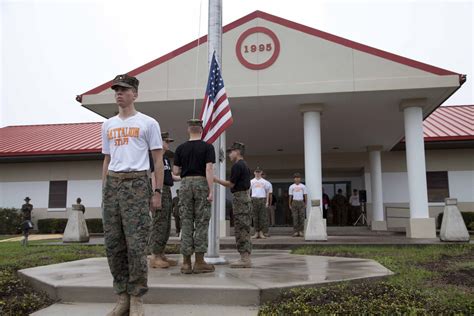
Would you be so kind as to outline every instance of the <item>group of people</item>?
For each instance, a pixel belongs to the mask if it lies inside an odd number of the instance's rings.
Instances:
[[[208,232],[214,183],[229,187],[233,195],[235,237],[240,259],[230,264],[230,268],[251,268],[250,256],[252,249],[250,230],[252,219],[252,202],[250,194],[251,173],[244,159],[245,147],[243,143],[236,142],[226,151],[233,164],[229,181],[214,177],[215,150],[213,146],[202,140],[203,127],[201,120],[193,119],[188,121],[189,140],[178,146],[175,151],[173,167],[165,154],[173,140],[168,133],[162,132],[159,123],[154,119],[137,111],[133,105],[138,95],[139,79],[128,75],[117,75],[112,82],[116,102],[118,106],[118,114],[104,122],[102,129],[102,150],[104,157],[102,177],[103,181],[103,217],[105,246],[108,262],[113,279],[114,289],[118,296],[117,304],[108,315],[144,315],[142,296],[147,292],[148,263],[152,268],[166,268],[179,264],[165,255],[165,247],[169,239],[172,214],[178,219],[181,232],[181,252],[183,259],[180,271],[184,274],[201,273],[212,273],[216,268],[204,260],[208,245]],[[170,189],[177,180],[181,182],[177,200],[173,200]],[[147,250],[151,251],[151,259],[147,261]]]
[[[361,204],[358,190],[354,189],[349,199],[344,195],[342,189],[338,189],[337,193],[334,196],[330,202],[330,208],[332,215],[332,224],[340,226],[352,225],[356,222],[361,213]]]

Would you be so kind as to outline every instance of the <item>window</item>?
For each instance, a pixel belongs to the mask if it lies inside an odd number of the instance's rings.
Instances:
[[[50,181],[49,192],[49,199],[48,208],[54,209],[55,208],[66,208],[67,192],[67,181]]]
[[[445,170],[440,172],[427,172],[427,179],[428,201],[431,202],[444,202],[445,198],[449,197],[449,189],[448,174]]]

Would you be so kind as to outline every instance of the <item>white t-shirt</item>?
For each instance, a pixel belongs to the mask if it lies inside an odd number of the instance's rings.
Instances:
[[[251,180],[251,188],[250,186],[251,192],[251,197],[256,198],[266,198],[268,193],[269,193],[271,188],[271,184],[266,180],[262,178],[258,179],[255,178]]]
[[[301,183],[299,184],[292,184],[289,188],[289,195],[291,195],[293,196],[293,200],[299,201],[303,201],[304,199],[304,195],[307,194],[307,190],[305,185]]]
[[[272,185],[268,180],[264,179],[267,183],[268,191],[268,193],[273,193],[273,187]]]
[[[150,166],[148,150],[162,149],[162,142],[160,126],[156,120],[144,114],[138,112],[133,116],[123,120],[118,115],[111,118],[102,124],[102,153],[110,155],[111,158],[108,170],[119,172],[141,171],[148,170]]]
[[[360,206],[359,196],[357,194],[356,196],[352,195],[349,200],[349,204],[352,206]]]

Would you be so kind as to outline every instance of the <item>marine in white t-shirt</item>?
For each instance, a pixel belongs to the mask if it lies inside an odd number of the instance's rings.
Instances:
[[[143,171],[148,170],[150,165],[148,150],[162,149],[162,143],[160,126],[156,120],[137,111],[136,114],[125,119],[121,119],[118,115],[111,118],[102,124],[102,142],[103,144],[102,153],[110,155],[111,159],[107,169],[116,172],[120,172]]]
[[[307,193],[307,189],[305,185],[301,183],[298,184],[294,183],[289,188],[289,195],[293,196],[293,200],[298,201],[303,201],[304,199],[304,195],[308,194]]]
[[[251,193],[251,197],[254,198],[267,198],[268,194],[269,193],[271,188],[271,184],[266,180],[262,178],[256,179],[258,178],[255,178],[251,180],[251,188],[250,186]]]

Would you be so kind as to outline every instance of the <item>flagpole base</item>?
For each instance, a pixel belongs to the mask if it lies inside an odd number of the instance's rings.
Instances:
[[[228,262],[226,258],[222,256],[207,256],[206,254],[205,259],[206,263],[216,265],[223,265],[228,264]]]

